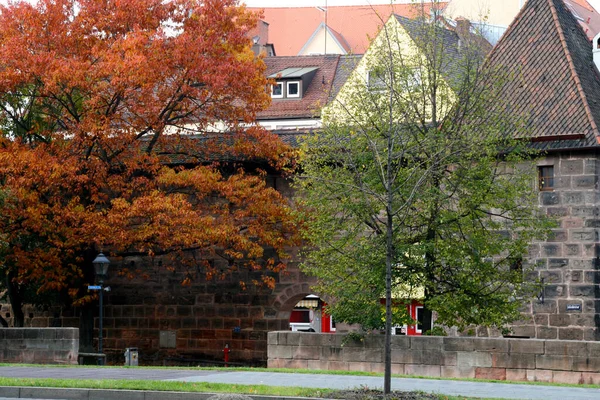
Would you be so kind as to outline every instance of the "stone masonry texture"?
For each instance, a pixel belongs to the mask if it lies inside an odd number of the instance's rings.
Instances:
[[[61,364],[76,364],[79,344],[79,334],[78,329],[70,328],[12,328],[8,329],[0,329],[0,362],[11,363]]]
[[[561,383],[600,384],[600,342],[502,338],[460,337],[392,336],[392,372],[402,374],[438,377],[469,378],[526,381],[543,381]],[[377,334],[366,335],[360,340],[348,340],[346,335],[283,331],[268,333],[268,366],[272,368],[305,368],[327,370],[354,370],[376,372],[382,372],[384,359],[382,341],[383,335]]]
[[[182,286],[183,277],[145,259],[128,259],[120,261],[111,260],[110,278],[105,283],[112,289],[104,294],[103,348],[108,364],[119,365],[124,363],[124,349],[133,347],[138,349],[140,365],[222,365],[224,361],[224,350],[227,345],[229,352],[229,365],[246,365],[265,366],[267,361],[267,332],[289,329],[289,320],[292,309],[297,302],[310,293],[310,278],[303,275],[295,263],[291,263],[286,272],[275,275],[276,285],[274,289],[254,287],[250,282],[244,291],[239,283],[242,279],[247,282],[261,277],[250,272],[232,274],[222,279],[208,280],[198,279],[188,286]],[[25,310],[25,324],[29,327],[46,327],[51,326],[80,328],[79,308],[50,309],[43,311],[28,306]],[[79,352],[96,352],[99,323],[97,302],[92,306],[94,313],[93,346],[88,348],[80,348]],[[131,269],[131,261],[140,266],[147,275],[137,274],[133,277],[120,276],[118,271],[125,265]],[[11,324],[10,307],[2,307],[2,314]]]
[[[600,221],[600,193],[598,186],[600,159],[596,152],[574,151],[551,154],[537,160],[537,166],[553,166],[555,179],[553,191],[539,191],[539,203],[542,213],[556,218],[557,224],[547,241],[534,243],[530,247],[527,263],[534,266],[534,271],[529,275],[529,279],[538,279],[543,283],[543,287],[537,297],[524,308],[524,319],[512,327],[512,335],[519,337],[527,337],[544,339],[583,340],[600,340],[600,304],[598,252]]]

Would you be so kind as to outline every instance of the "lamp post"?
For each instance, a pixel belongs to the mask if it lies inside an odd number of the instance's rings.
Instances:
[[[101,252],[97,256],[93,261],[94,269],[99,285],[96,290],[99,290],[99,323],[98,346],[98,351],[101,355],[103,352],[103,293],[104,289],[103,287],[104,279],[106,278],[110,262],[106,256]],[[104,359],[100,358],[100,364],[103,365],[103,360]]]

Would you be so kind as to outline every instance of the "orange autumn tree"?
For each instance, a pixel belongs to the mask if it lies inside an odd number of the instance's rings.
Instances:
[[[213,269],[207,259],[218,257],[226,259],[231,267],[265,272],[257,283],[273,284],[272,273],[284,269],[285,248],[296,243],[296,225],[286,199],[265,184],[265,172],[284,174],[293,166],[293,152],[276,137],[253,125],[256,112],[269,105],[264,64],[252,54],[247,33],[258,19],[234,0],[40,0],[35,3],[16,2],[0,7],[0,103],[2,136],[0,140],[0,269],[18,327],[23,324],[22,303],[43,300],[45,296],[69,293],[69,300],[79,304],[89,299],[82,288],[93,280],[92,258],[102,249],[113,257],[130,255],[163,256],[165,268],[181,269],[186,284],[199,276],[218,278],[224,273]],[[264,257],[264,248],[274,249],[273,258]]]

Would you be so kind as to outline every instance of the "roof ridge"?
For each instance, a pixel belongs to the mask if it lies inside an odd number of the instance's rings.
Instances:
[[[586,115],[592,127],[596,140],[600,145],[600,135],[597,124],[593,117],[589,103],[578,74],[575,68],[574,62],[568,47],[562,25],[561,25],[555,5],[554,0],[546,0],[549,4],[553,19],[554,24],[559,34],[561,44],[564,52],[573,78],[579,94],[584,105]],[[564,0],[556,0],[560,2]],[[579,26],[578,22],[576,25]],[[570,13],[570,11],[566,10]]]
[[[344,36],[339,32],[332,28],[326,24],[325,25],[325,29],[326,33],[330,33],[332,37],[337,43],[340,47],[344,49],[347,53],[351,50],[350,46]]]

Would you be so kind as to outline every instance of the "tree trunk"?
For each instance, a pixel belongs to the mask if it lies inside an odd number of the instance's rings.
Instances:
[[[96,306],[96,303],[84,304],[80,309],[79,328],[79,341],[80,351],[89,352],[95,352],[94,343],[94,306]]]
[[[13,273],[9,272],[6,277],[6,286],[8,295],[12,310],[13,318],[13,327],[24,327],[23,300],[20,291],[19,285],[13,281]]]
[[[2,327],[7,328],[9,327],[8,323],[0,314],[0,325],[2,325]],[[1,310],[1,305],[0,308]]]
[[[394,254],[393,247],[393,231],[392,216],[391,212],[388,212],[387,231],[386,271],[386,310],[385,333],[385,355],[384,378],[384,394],[389,394],[391,391],[391,342],[392,320],[392,298],[391,294],[392,280],[392,267]]]

